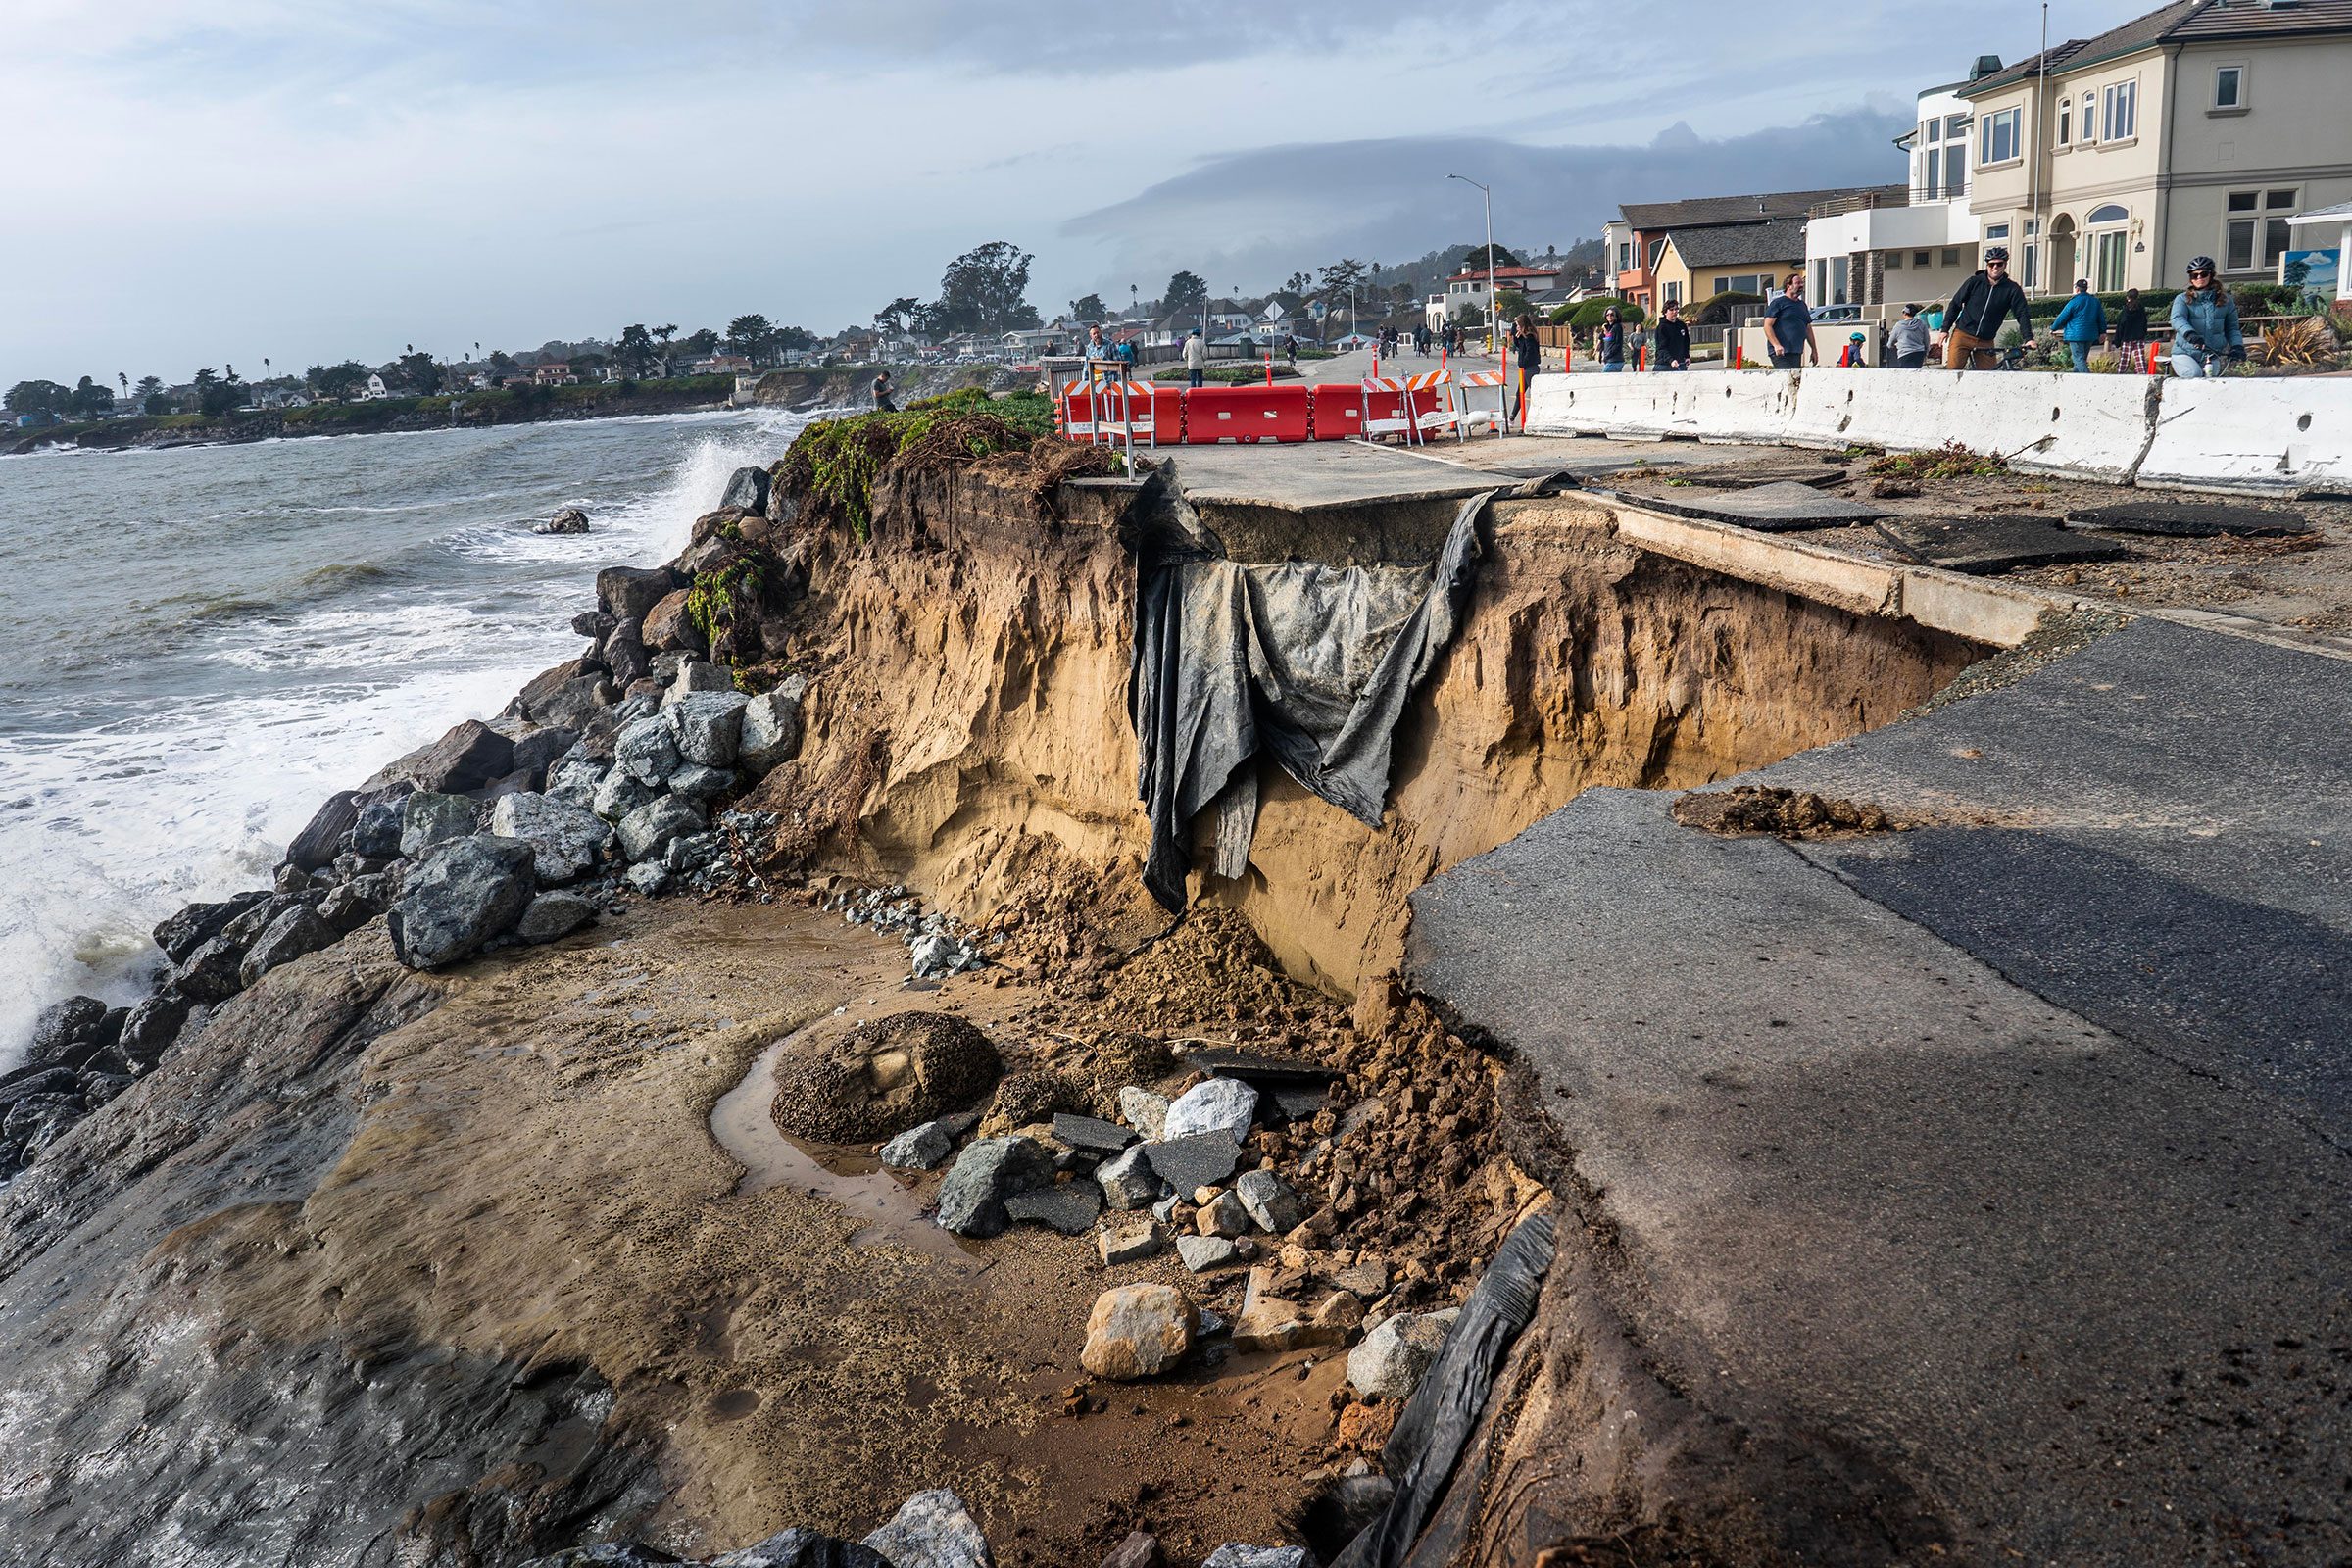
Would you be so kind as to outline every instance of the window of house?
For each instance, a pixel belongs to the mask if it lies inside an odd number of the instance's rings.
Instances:
[[[1965,194],[1967,183],[1967,143],[1963,140],[1948,147],[1945,168],[1945,194],[1948,198]]]
[[[2097,96],[2095,92],[2086,92],[2082,95],[2081,106],[2080,140],[2088,145],[2099,140],[2098,128]]]
[[[2055,126],[2055,144],[2062,148],[2071,144],[2073,120],[2072,101],[2068,99],[2059,102]]]
[[[1886,270],[1902,270],[1904,266],[1904,253],[1900,251],[1891,251],[1886,254],[1885,261]]]
[[[2286,219],[2295,209],[2299,192],[2294,188],[2274,188],[2264,191],[2233,191],[2227,194],[2223,267],[2228,271],[2275,270],[2282,252],[2289,247],[2291,233]]]
[[[1947,117],[1944,122],[1947,140],[1964,140],[1968,118],[1965,114],[1956,114]]]
[[[1840,304],[1849,303],[1847,296],[1850,281],[1849,259],[1842,255],[1830,260],[1830,292],[1824,303]]]
[[[1682,299],[1682,285],[1680,281],[1670,281],[1665,284],[1665,303],[1674,304],[1680,303]]]
[[[2241,65],[2217,66],[2215,75],[2212,107],[2218,111],[2239,110],[2245,108],[2245,67]]]
[[[2038,220],[2029,219],[2024,221],[2020,264],[2017,270],[2020,283],[2025,288],[2032,289],[2037,286],[2037,273],[2038,246],[2036,239],[2040,225]]]
[[[1665,239],[1660,239],[1650,243],[1647,265],[1652,270],[1657,266],[1665,246]]]
[[[2000,163],[2020,157],[2019,135],[2021,120],[2021,109],[2013,107],[1984,117],[1982,123],[1980,166]]]
[[[1930,199],[1935,199],[1940,190],[1941,148],[1932,147],[1926,153],[1925,172],[1925,195]]]
[[[1961,252],[1956,246],[1942,249],[1941,258],[1941,265],[1948,267],[1955,267],[1961,265]]]
[[[2122,141],[2133,138],[2136,133],[2136,83],[2135,79],[2109,84],[2103,92],[2103,120],[2106,141]]]
[[[1617,251],[1617,270],[1622,271],[1631,270],[1631,247],[1630,242],[1620,242]]]

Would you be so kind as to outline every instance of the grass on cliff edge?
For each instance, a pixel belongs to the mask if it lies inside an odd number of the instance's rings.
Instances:
[[[822,519],[847,521],[860,541],[870,538],[872,491],[876,478],[891,462],[919,444],[934,452],[944,443],[973,459],[1027,449],[1054,432],[1054,405],[1045,395],[1026,392],[996,400],[979,388],[968,388],[917,401],[896,414],[877,412],[813,422],[800,433],[777,468],[776,479],[792,497]]]

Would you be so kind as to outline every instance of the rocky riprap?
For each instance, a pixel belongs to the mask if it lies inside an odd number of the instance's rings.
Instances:
[[[150,1071],[178,1038],[274,968],[326,947],[381,915],[398,956],[413,968],[435,969],[504,948],[555,941],[587,925],[624,894],[771,896],[760,873],[778,825],[774,814],[728,804],[800,752],[807,680],[786,674],[759,693],[740,690],[735,672],[710,661],[712,644],[753,661],[768,654],[761,631],[806,589],[806,573],[768,551],[766,471],[743,469],[728,484],[729,503],[696,522],[691,547],[667,566],[604,568],[596,579],[597,606],[573,618],[588,649],[533,677],[496,720],[468,720],[322,804],[292,841],[270,888],[185,906],[153,929],[162,963],[149,995],[127,1008],[74,996],[42,1011],[24,1063],[0,1077],[0,1181],[25,1167],[80,1118]],[[977,961],[943,925],[916,932],[940,951],[927,960],[938,974]]]
[[[923,911],[921,905],[902,884],[886,888],[827,896],[819,906],[841,912],[848,921],[897,936],[908,949],[911,977],[920,980],[939,980],[984,966],[988,940],[959,927],[944,910]]]

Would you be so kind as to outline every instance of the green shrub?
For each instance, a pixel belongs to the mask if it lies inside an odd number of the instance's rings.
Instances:
[[[1761,296],[1744,291],[1725,290],[1686,308],[1684,314],[1686,323],[1693,325],[1723,325],[1730,323],[1734,307],[1751,305],[1760,306],[1766,303]]]
[[[836,517],[848,523],[861,542],[870,538],[872,488],[883,469],[907,449],[936,436],[972,458],[1026,449],[1054,430],[1052,401],[1035,392],[993,401],[983,389],[971,387],[917,401],[898,413],[877,412],[812,422],[798,435],[777,468],[776,479],[820,517]]]

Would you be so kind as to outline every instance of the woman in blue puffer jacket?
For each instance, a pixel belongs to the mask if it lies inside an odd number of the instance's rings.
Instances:
[[[2074,371],[2087,372],[2089,351],[2102,340],[2107,328],[2103,307],[2097,296],[2090,292],[2087,280],[2077,280],[2074,293],[2057,315],[2053,326],[2066,343],[2072,357]]]
[[[2216,279],[2212,258],[2199,256],[2188,263],[2188,287],[2175,297],[2170,316],[2175,334],[2171,355],[2175,375],[2186,378],[2218,376],[2230,361],[2244,357],[2244,341],[2235,306]]]

